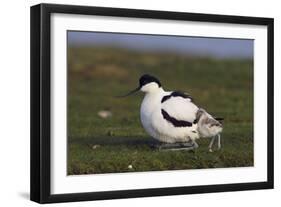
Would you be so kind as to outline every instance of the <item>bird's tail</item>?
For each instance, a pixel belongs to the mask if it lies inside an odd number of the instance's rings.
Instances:
[[[223,122],[224,118],[220,117],[215,117],[214,119],[221,123]]]

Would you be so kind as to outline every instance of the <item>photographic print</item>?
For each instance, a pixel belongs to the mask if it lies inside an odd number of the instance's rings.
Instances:
[[[40,4],[31,7],[31,146],[30,193],[32,202],[46,203],[128,198],[263,189],[272,189],[274,184],[273,127],[273,18],[221,15],[145,10],[49,4]]]
[[[87,31],[68,31],[67,32],[67,134],[68,138],[67,175],[156,171],[240,167],[246,167],[253,166],[254,160],[253,146],[254,141],[253,128],[253,51],[254,43],[253,39],[223,38],[161,35],[117,33]]]

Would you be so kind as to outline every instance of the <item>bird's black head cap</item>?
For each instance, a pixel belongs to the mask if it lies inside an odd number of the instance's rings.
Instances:
[[[139,80],[139,84],[140,88],[145,85],[149,83],[153,82],[157,83],[160,88],[161,86],[161,84],[159,80],[153,76],[149,75],[150,74],[145,74],[141,76]]]
[[[139,86],[133,90],[126,94],[121,96],[117,96],[120,97],[126,97],[135,93],[140,90],[141,90],[141,88],[145,85],[153,82],[157,83],[159,88],[161,87],[161,85],[160,81],[156,78],[150,75],[146,74],[144,75],[142,75],[139,80]]]

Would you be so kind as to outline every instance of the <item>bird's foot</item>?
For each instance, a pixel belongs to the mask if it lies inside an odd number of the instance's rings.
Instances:
[[[163,143],[157,146],[158,151],[159,150],[170,151],[177,151],[186,150],[186,151],[195,149],[196,148],[198,147],[192,143]]]

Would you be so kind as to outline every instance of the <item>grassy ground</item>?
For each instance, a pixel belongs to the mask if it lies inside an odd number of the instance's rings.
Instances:
[[[173,54],[140,53],[112,48],[68,48],[68,174],[81,174],[104,173],[139,171],[186,169],[233,167],[253,166],[253,65],[251,60],[218,60],[201,57],[185,57]],[[189,93],[195,98],[195,103],[204,108],[212,114],[218,117],[225,117],[224,130],[222,134],[222,150],[209,153],[207,147],[210,139],[198,140],[199,148],[194,151],[162,151],[152,150],[148,145],[154,141],[143,130],[139,117],[140,106],[143,95],[139,94],[125,99],[114,98],[114,96],[123,94],[137,86],[139,77],[146,72],[159,77],[165,90],[171,90],[178,89]],[[112,117],[105,119],[100,118],[97,114],[101,110],[108,110],[112,112]]]

